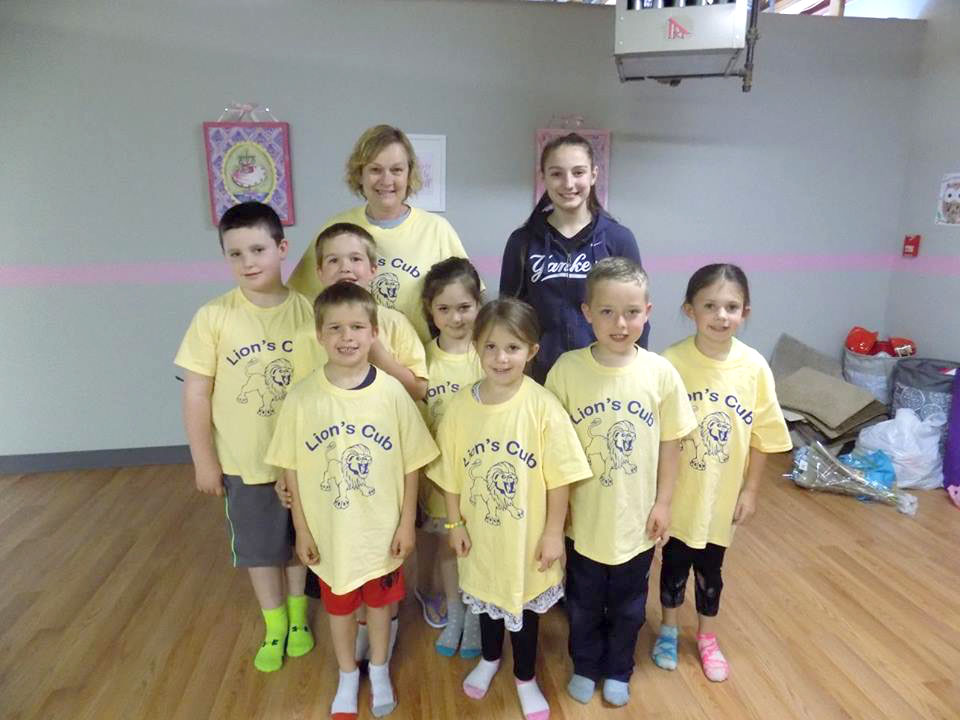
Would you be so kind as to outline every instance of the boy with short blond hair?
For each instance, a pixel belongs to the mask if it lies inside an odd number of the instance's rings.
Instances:
[[[371,349],[370,363],[398,379],[414,400],[420,401],[426,396],[427,376],[425,351],[413,325],[402,313],[387,307],[377,306],[379,334]],[[316,240],[317,274],[323,286],[328,287],[338,282],[350,282],[368,290],[376,273],[377,253],[375,240],[366,229],[351,223],[335,223],[320,233]],[[326,363],[326,357],[322,345],[318,344],[312,324],[306,324],[299,329],[295,346],[295,355],[300,360],[295,382]]]
[[[603,699],[614,705],[625,705],[629,698],[629,683],[638,633],[644,622],[649,572],[657,540],[664,538],[670,523],[670,504],[679,466],[679,441],[697,425],[679,374],[664,358],[636,346],[651,310],[647,276],[637,263],[625,258],[607,258],[596,263],[587,276],[586,301],[581,308],[597,339],[593,345],[562,354],[546,378],[546,387],[556,395],[570,415],[595,474],[592,478],[572,486],[570,496],[571,514],[567,529],[566,597],[570,623],[569,649],[575,669],[567,690],[578,701],[588,703],[599,680],[603,679]]]
[[[263,460],[295,369],[291,355],[296,327],[312,318],[312,310],[306,298],[283,285],[280,270],[288,247],[279,218],[269,205],[249,201],[226,210],[218,226],[220,243],[238,286],[200,308],[195,315],[174,361],[186,371],[183,393],[183,416],[195,470],[198,491],[224,497],[234,567],[247,567],[264,618],[267,634],[253,661],[258,670],[269,672],[281,668],[284,652],[291,657],[304,655],[315,643],[307,621],[307,602],[304,592],[306,569],[291,556],[291,516],[277,499],[273,487],[281,472]]]
[[[315,302],[316,334],[326,353],[326,363],[290,390],[267,453],[267,461],[285,469],[287,487],[291,493],[298,555],[320,579],[322,600],[330,618],[331,635],[340,672],[339,685],[330,710],[333,717],[356,717],[359,679],[355,649],[358,628],[353,613],[365,605],[370,647],[369,671],[372,688],[372,713],[378,717],[391,713],[396,703],[388,669],[391,616],[390,606],[404,598],[403,560],[413,551],[418,471],[439,454],[416,406],[399,381],[369,363],[370,352],[379,335],[377,307],[370,293],[355,283],[339,282],[322,291]]]

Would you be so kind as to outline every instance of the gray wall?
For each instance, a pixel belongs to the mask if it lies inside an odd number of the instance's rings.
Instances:
[[[960,68],[960,4],[954,0],[933,0],[927,10],[928,24],[917,91],[910,112],[910,148],[899,234],[894,240],[897,253],[904,234],[923,234],[919,258],[900,260],[897,265],[888,299],[887,328],[890,334],[912,336],[924,356],[960,361],[960,227],[935,225],[935,216],[939,188],[943,174],[960,172],[960,95],[957,91],[957,79]]]
[[[611,57],[613,9],[479,0],[386,0],[243,2],[61,0],[42,3],[8,0],[0,5],[0,209],[4,273],[0,278],[0,305],[4,313],[0,375],[5,403],[0,455],[174,445],[183,442],[172,356],[195,308],[230,285],[214,272],[191,282],[187,269],[219,258],[215,232],[210,224],[199,123],[215,119],[226,102],[263,101],[291,125],[297,224],[288,234],[297,257],[325,217],[353,202],[341,182],[343,160],[361,129],[384,120],[414,132],[448,135],[448,216],[496,290],[496,268],[505,237],[528,214],[532,199],[532,134],[556,113],[579,113],[614,132],[610,210],[636,232],[654,284],[653,348],[660,349],[691,331],[677,310],[687,276],[703,262],[730,257],[743,262],[752,280],[754,312],[742,337],[766,353],[783,330],[834,354],[853,323],[880,328],[886,319],[893,239],[898,231],[924,25],[920,22],[822,19],[763,15],[755,91],[744,96],[735,80],[686,82],[677,90],[650,83],[619,85]],[[156,264],[157,275],[143,277],[143,264]]]

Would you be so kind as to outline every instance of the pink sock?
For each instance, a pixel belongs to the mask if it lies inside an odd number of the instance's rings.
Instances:
[[[712,633],[703,634],[698,632],[697,641],[702,667],[706,677],[713,682],[721,682],[727,679],[729,672],[729,665],[718,646],[716,635]]]
[[[548,720],[550,716],[549,706],[538,686],[535,679],[527,681],[515,680],[521,707],[526,720]]]
[[[463,689],[466,695],[474,699],[482,699],[487,692],[495,674],[499,668],[500,664],[500,660],[492,661],[487,661],[481,657],[478,663],[465,679],[463,683]]]

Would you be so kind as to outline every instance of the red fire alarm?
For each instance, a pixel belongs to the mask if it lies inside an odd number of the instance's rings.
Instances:
[[[918,234],[916,235],[907,235],[904,239],[902,255],[905,257],[917,257],[919,254],[920,245],[922,236]]]

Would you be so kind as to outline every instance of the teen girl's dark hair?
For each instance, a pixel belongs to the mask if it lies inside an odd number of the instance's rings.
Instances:
[[[561,147],[568,146],[580,147],[587,153],[591,170],[596,167],[596,161],[591,143],[584,137],[576,133],[569,133],[550,140],[542,149],[539,166],[541,173],[545,174],[549,157],[553,152]],[[592,185],[590,191],[587,202],[591,215],[597,215],[603,208],[596,194],[596,186]],[[544,193],[533,212],[542,212],[550,203],[548,193]]]

